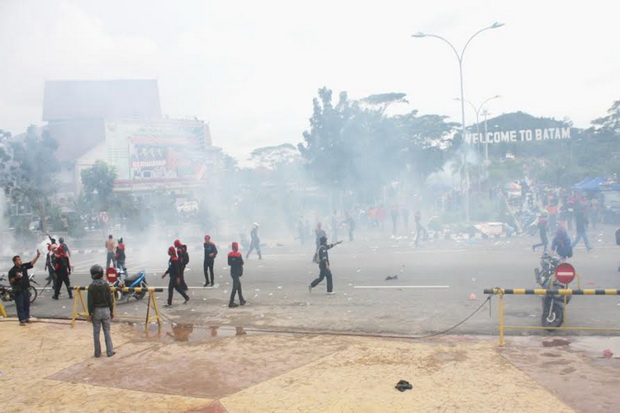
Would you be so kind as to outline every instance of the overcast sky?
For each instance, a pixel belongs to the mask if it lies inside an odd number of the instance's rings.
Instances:
[[[423,2],[407,1],[341,1],[333,0],[291,1],[224,1],[96,0],[64,1],[0,0],[0,128],[19,134],[30,124],[41,124],[44,80],[158,78],[162,110],[171,117],[199,117],[210,124],[214,144],[237,158],[244,158],[254,147],[300,142],[312,111],[312,101],[319,87],[327,86],[336,94],[346,90],[353,99],[377,93],[407,92],[410,110],[450,116],[453,121],[460,122],[458,63],[453,51],[446,44],[435,38],[411,38],[411,34],[421,31],[440,35],[450,40],[459,51],[474,32],[499,20],[506,26],[479,34],[468,46],[464,59],[465,97],[476,105],[492,95],[503,96],[486,104],[492,116],[519,110],[538,116],[570,119],[578,127],[588,127],[591,120],[604,115],[614,101],[620,99],[620,49],[616,45],[620,32],[614,2],[597,0],[585,2],[512,0],[508,1],[459,0]],[[476,120],[472,108],[468,108],[466,124]]]

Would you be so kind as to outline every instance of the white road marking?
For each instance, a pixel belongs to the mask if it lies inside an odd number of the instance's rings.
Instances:
[[[450,288],[450,286],[444,285],[406,285],[402,286],[394,285],[392,286],[355,286],[352,288],[361,289],[401,289],[405,288],[412,289],[439,288]]]

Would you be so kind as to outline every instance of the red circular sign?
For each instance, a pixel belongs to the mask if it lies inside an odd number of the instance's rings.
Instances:
[[[574,280],[575,274],[575,269],[571,264],[567,263],[560,263],[556,269],[555,274],[558,281],[564,284],[568,284]]]

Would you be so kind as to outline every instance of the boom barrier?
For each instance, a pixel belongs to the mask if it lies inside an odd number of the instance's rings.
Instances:
[[[566,301],[568,296],[577,295],[592,295],[596,296],[609,295],[620,295],[620,289],[513,289],[493,288],[484,290],[484,294],[499,295],[499,326],[500,332],[499,343],[500,347],[504,347],[504,329],[533,329],[556,330],[572,330],[595,331],[620,331],[620,328],[573,327],[567,327],[567,303]],[[541,296],[548,295],[559,295],[564,297],[563,315],[564,325],[557,327],[529,326],[513,326],[504,324],[504,303],[503,299],[504,295],[537,295]]]
[[[118,288],[110,286],[110,290],[113,298],[113,312],[116,318],[145,320],[145,332],[148,331],[148,326],[150,322],[156,321],[158,325],[158,328],[161,328],[162,321],[154,292],[163,292],[164,288],[152,287],[143,288],[141,287],[124,287]],[[130,293],[138,293],[143,292],[148,293],[149,298],[147,306],[146,317],[128,316],[118,317],[116,309],[116,298],[114,292],[119,291]],[[87,291],[88,287],[75,286],[71,288],[75,291],[74,296],[72,319],[71,327],[74,327],[76,318],[88,319],[89,315],[82,291]],[[77,310],[79,305],[81,305],[81,312]],[[153,310],[154,315],[151,315],[151,310]]]

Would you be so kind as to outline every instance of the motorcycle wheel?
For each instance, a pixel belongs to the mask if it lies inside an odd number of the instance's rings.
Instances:
[[[144,297],[146,293],[146,291],[142,291],[139,293],[134,293],[134,297],[138,300],[142,300]],[[148,286],[144,283],[141,283],[140,287],[142,288],[146,288]]]
[[[28,291],[29,295],[29,300],[31,304],[35,301],[38,295],[38,291],[32,286],[30,286]]]
[[[561,304],[554,303],[550,311],[549,309],[549,305],[547,302],[543,310],[542,321],[542,327],[560,327],[563,323],[563,310]],[[547,330],[550,331],[555,331],[553,330]]]

